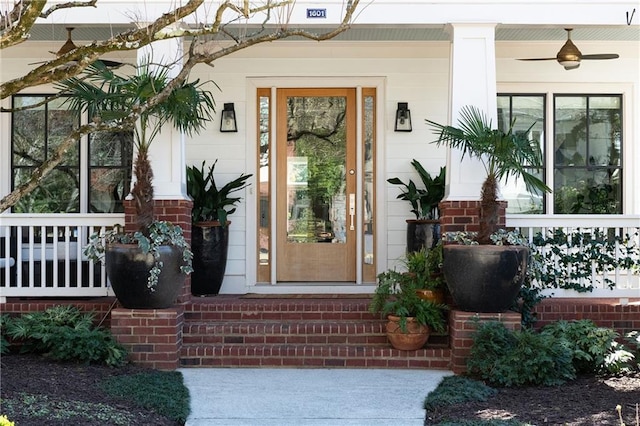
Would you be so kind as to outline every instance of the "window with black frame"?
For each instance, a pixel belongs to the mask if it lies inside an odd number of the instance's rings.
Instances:
[[[554,214],[622,214],[622,198],[622,95],[554,95],[554,182],[553,186]]]
[[[123,199],[128,194],[132,175],[133,132],[121,132],[103,132],[90,135],[87,144],[77,143],[65,153],[63,160],[31,193],[24,195],[11,211],[18,213],[123,213]],[[81,124],[81,116],[77,111],[69,110],[64,97],[56,99],[48,95],[16,95],[13,99],[11,146],[12,172],[12,189],[29,180],[35,169],[51,158],[62,141]],[[82,179],[87,179],[86,185],[82,185]]]

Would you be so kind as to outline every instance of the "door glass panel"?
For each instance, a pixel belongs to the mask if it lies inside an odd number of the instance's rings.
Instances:
[[[373,215],[374,177],[374,159],[373,155],[374,127],[374,102],[375,100],[373,96],[364,96],[364,103],[363,114],[364,120],[363,124],[364,140],[364,165],[363,183],[364,191],[363,197],[364,219],[364,225],[363,229],[364,235],[364,246],[363,260],[366,265],[372,265],[374,262],[374,219]]]
[[[286,167],[287,205],[287,241],[298,243],[315,243],[322,242],[340,244],[346,243],[347,212],[346,207],[346,123],[346,98],[329,96],[320,97],[288,97],[287,102],[287,162]]]

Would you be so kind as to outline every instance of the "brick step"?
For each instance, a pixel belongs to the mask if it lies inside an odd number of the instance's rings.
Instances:
[[[180,365],[187,367],[301,367],[448,368],[450,360],[449,339],[448,333],[440,334],[432,333],[425,348],[415,351],[400,351],[392,348],[387,340],[385,328],[386,320],[368,312],[369,297],[325,298],[292,297],[286,298],[248,298],[240,296],[217,296],[212,298],[194,299],[192,304],[185,307]]]
[[[246,299],[235,297],[218,296],[214,298],[203,298],[195,299],[193,303],[189,305],[185,311],[185,321],[273,321],[312,320],[335,321],[349,320],[368,321],[380,319],[378,315],[368,313],[369,298],[359,299]]]
[[[317,367],[380,368],[417,368],[444,369],[449,368],[450,354],[450,349],[442,347],[432,348],[426,348],[414,351],[402,351],[391,348],[388,344],[375,346],[282,344],[282,345],[224,344],[220,345],[184,345],[181,352],[181,366],[186,367]]]
[[[317,321],[283,322],[274,321],[264,322],[246,322],[187,322],[183,330],[183,340],[184,344],[207,343],[289,344],[384,344],[386,340],[384,325],[382,321],[338,322]]]

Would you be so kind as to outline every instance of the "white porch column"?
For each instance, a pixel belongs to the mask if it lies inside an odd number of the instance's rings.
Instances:
[[[154,176],[154,198],[166,200],[175,199],[188,199],[186,191],[186,160],[185,135],[173,128],[171,124],[167,123],[153,141],[149,150]],[[138,64],[164,64],[171,65],[169,77],[176,76],[183,62],[183,38],[179,37],[155,42],[138,50]]]
[[[459,117],[460,109],[467,105],[474,105],[487,114],[495,126],[497,122],[495,47],[495,24],[491,23],[457,24],[450,24],[450,29],[452,36],[450,74],[450,109],[451,124],[456,127]],[[444,200],[479,200],[481,185],[486,173],[481,163],[477,159],[469,160],[468,156],[461,160],[462,154],[460,150],[449,150],[447,161],[447,191]]]

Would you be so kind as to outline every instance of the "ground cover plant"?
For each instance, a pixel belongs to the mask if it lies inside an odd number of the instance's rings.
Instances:
[[[559,321],[537,332],[532,330],[510,331],[497,321],[478,325],[467,366],[467,377],[446,378],[425,400],[426,417],[425,424],[438,425],[638,425],[638,408],[640,404],[640,373],[636,359],[640,345],[637,331],[630,333],[623,339],[612,330],[600,327],[587,320],[574,321]]]

